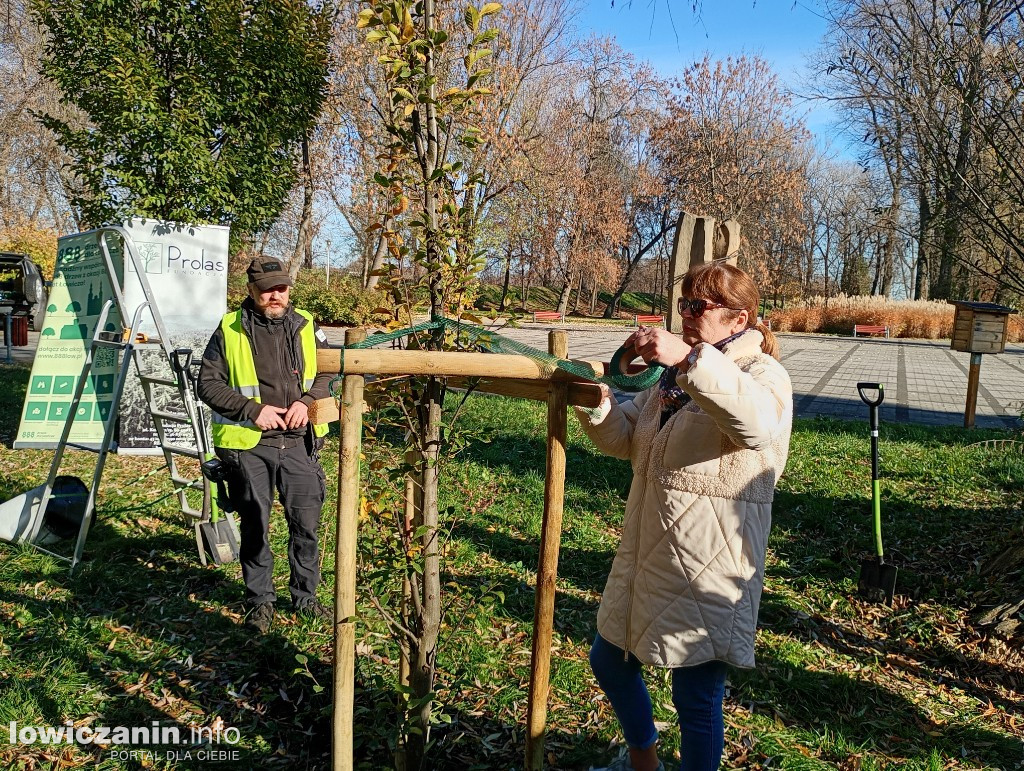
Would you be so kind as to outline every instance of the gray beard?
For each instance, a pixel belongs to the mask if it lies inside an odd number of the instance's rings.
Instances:
[[[263,310],[263,315],[269,319],[282,319],[287,312],[287,307],[283,308],[273,308],[269,307]]]

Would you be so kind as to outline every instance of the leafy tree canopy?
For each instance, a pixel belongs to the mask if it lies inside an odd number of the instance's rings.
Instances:
[[[314,124],[324,99],[332,12],[326,6],[312,7],[298,0],[33,0],[34,12],[47,31],[44,71],[88,120],[76,123],[49,115],[42,117],[72,156],[81,187],[73,202],[91,226],[136,215],[199,223],[231,224],[244,233],[258,230],[274,219],[295,180],[295,149]]]

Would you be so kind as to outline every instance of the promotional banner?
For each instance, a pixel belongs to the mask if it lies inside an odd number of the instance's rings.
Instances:
[[[199,361],[210,337],[226,311],[229,227],[219,226],[198,226],[151,220],[134,220],[124,226],[130,234],[152,294],[173,348],[191,349],[194,361]],[[121,401],[118,452],[149,454],[159,452],[159,446],[141,385],[133,369],[129,375]],[[125,261],[124,287],[126,313],[144,301],[142,286],[129,259]],[[195,443],[191,427],[183,424],[165,423],[168,440],[175,445],[193,447]],[[145,352],[142,359],[149,371],[166,371],[158,352]],[[145,314],[139,331],[153,337],[156,333],[149,314]],[[170,397],[175,391],[157,386],[153,389],[155,398]]]
[[[66,236],[59,239],[57,264],[15,448],[54,448],[59,441],[77,381],[81,374],[103,303],[112,295],[95,233]],[[226,309],[229,228],[220,226],[194,226],[162,221],[135,220],[123,226],[130,235],[151,292],[151,299],[162,319],[173,348],[190,348],[197,362]],[[111,409],[119,409],[118,452],[160,453],[142,386],[131,367],[119,405],[110,404],[119,361],[116,348],[101,348],[97,353],[74,423],[70,441],[96,447],[102,440],[103,422]],[[123,294],[127,327],[136,308],[146,299],[133,264],[122,251],[118,235],[108,233],[106,240]],[[144,370],[166,377],[169,373],[160,351],[142,352]],[[195,446],[191,427],[181,424],[165,424],[175,445]],[[143,312],[139,331],[150,337],[157,337],[151,314]],[[104,327],[110,330],[122,329],[122,323],[115,304]],[[177,391],[155,386],[154,396],[169,402]],[[169,404],[158,405],[179,412]]]
[[[95,234],[76,234],[59,238],[55,272],[34,361],[18,434],[13,448],[55,448],[63,431],[70,406],[104,302],[112,297],[112,290]],[[111,401],[118,364],[117,349],[108,348],[98,350],[78,408],[69,441],[98,448],[103,436],[104,423],[112,407]],[[109,330],[120,329],[121,320],[115,303],[104,325]],[[121,252],[115,238],[108,239],[115,267],[123,265]]]

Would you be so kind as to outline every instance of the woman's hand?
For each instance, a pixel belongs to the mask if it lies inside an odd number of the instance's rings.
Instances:
[[[682,364],[693,349],[679,337],[664,329],[651,327],[639,327],[637,331],[630,335],[623,344],[624,347],[630,347],[648,364],[654,363],[669,367],[674,367]]]
[[[578,407],[579,411],[588,417],[592,425],[598,424],[604,421],[611,409],[612,393],[610,389],[606,384],[601,383],[599,384],[601,399],[597,406],[589,408],[583,407]]]

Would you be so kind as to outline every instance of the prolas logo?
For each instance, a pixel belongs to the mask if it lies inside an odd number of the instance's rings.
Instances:
[[[212,259],[206,256],[205,250],[201,249],[196,253],[188,255],[184,254],[181,249],[175,246],[168,246],[168,270],[175,272],[222,272],[225,268],[223,261]]]

